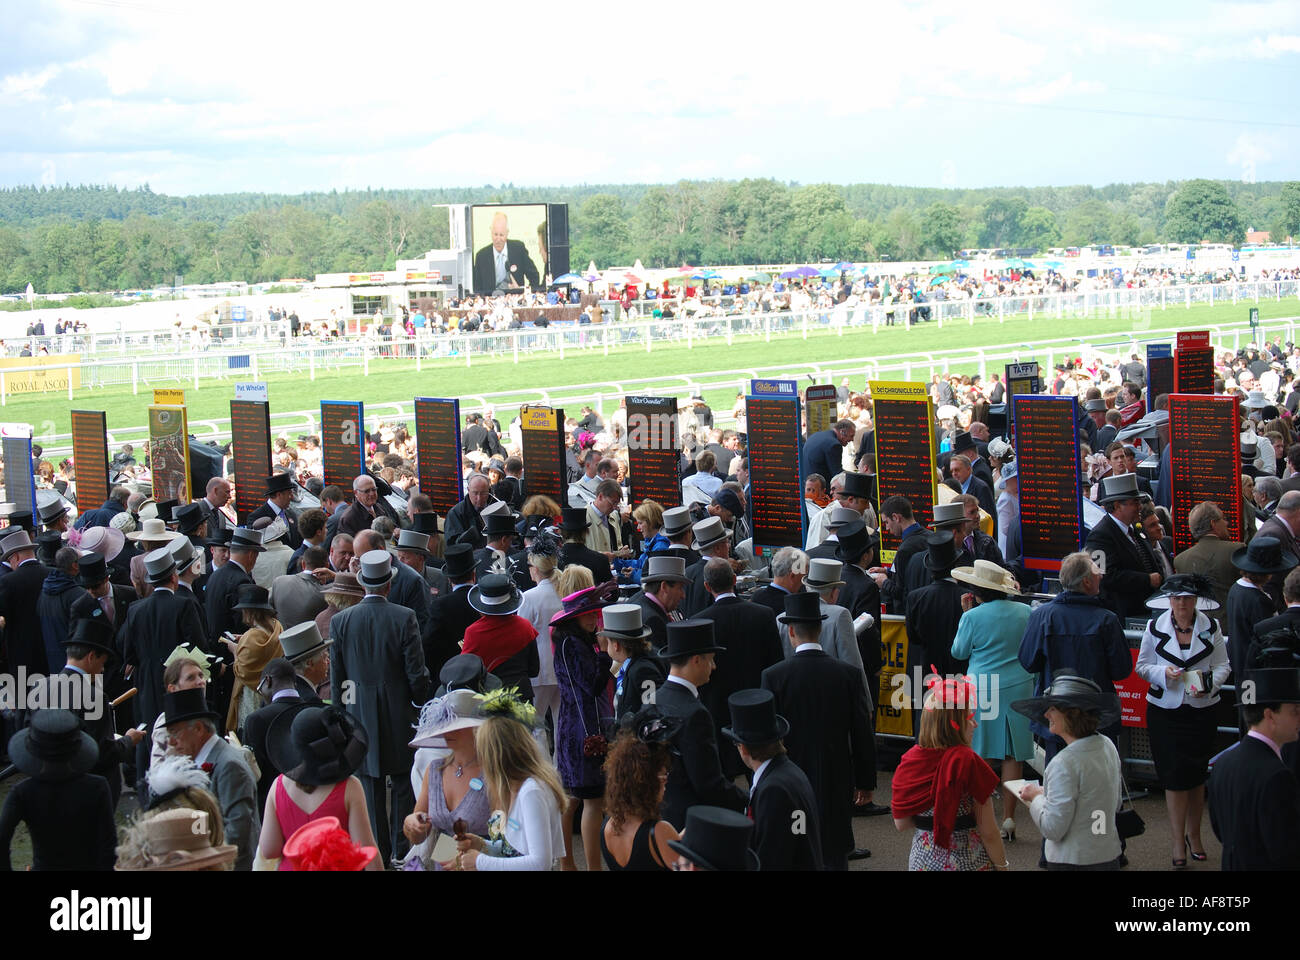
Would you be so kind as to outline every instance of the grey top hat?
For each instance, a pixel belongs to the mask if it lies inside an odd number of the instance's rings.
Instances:
[[[675,507],[664,511],[661,532],[668,538],[678,535],[691,526],[690,511],[685,507]]]
[[[229,547],[232,551],[239,550],[250,550],[263,553],[265,549],[262,543],[262,535],[259,531],[244,527],[238,527],[234,529]]]
[[[35,546],[26,530],[20,530],[7,536],[0,540],[0,559],[6,560],[13,554],[22,550],[35,550]]]
[[[933,517],[931,528],[935,530],[950,528],[965,522],[964,504],[959,499],[945,504],[936,503],[933,507]]]
[[[806,576],[804,581],[807,586],[817,589],[842,586],[846,583],[842,578],[843,565],[840,561],[828,558],[811,558]]]
[[[509,504],[504,501],[497,501],[486,506],[480,512],[480,516],[484,518],[496,515],[510,516],[511,512]]]
[[[602,609],[602,627],[597,631],[598,635],[610,636],[617,640],[622,639],[645,639],[652,635],[652,630],[643,624],[643,611],[639,604],[613,604]]]
[[[1139,492],[1136,474],[1128,473],[1103,477],[1100,482],[1101,486],[1097,500],[1098,504],[1103,505],[1122,500],[1138,498]]]
[[[196,552],[194,546],[186,536],[171,542],[166,548],[172,555],[179,570],[183,569],[193,562]]]
[[[396,549],[420,553],[426,557],[431,556],[428,546],[431,538],[429,534],[418,532],[412,529],[403,529],[399,531]]]
[[[1085,411],[1089,413],[1098,412],[1105,412],[1107,408],[1105,400],[1100,398],[1087,400],[1084,405]]]
[[[333,640],[323,640],[315,621],[310,620],[282,630],[279,638],[284,657],[292,662],[304,659],[332,644]]]
[[[828,516],[827,527],[832,530],[836,529],[855,520],[862,520],[862,514],[851,508],[835,505],[827,508],[831,511]]]
[[[46,504],[39,507],[38,512],[41,522],[48,525],[60,517],[68,513],[68,506],[66,502],[61,499]]]
[[[721,519],[715,516],[710,516],[692,525],[693,533],[697,549],[702,551],[723,541],[729,539],[730,533],[723,525]]]
[[[684,584],[690,581],[685,575],[685,559],[666,555],[650,555],[648,559],[642,577],[642,584],[665,581]]]
[[[144,555],[144,563],[147,581],[152,584],[160,584],[166,581],[176,569],[177,565],[176,560],[169,548],[163,547]]]
[[[374,587],[382,585],[389,582],[393,578],[392,559],[391,554],[386,550],[373,550],[363,554],[360,559],[360,570],[358,574],[358,580],[361,585]]]

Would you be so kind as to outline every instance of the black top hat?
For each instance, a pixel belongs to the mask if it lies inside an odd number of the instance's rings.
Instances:
[[[114,630],[102,608],[97,605],[92,608],[86,609],[84,614],[73,621],[69,637],[62,642],[65,647],[71,645],[81,645],[89,647],[93,650],[106,654],[115,659],[117,652],[114,642]]]
[[[64,540],[61,531],[46,530],[36,536],[37,552],[39,559],[48,566],[54,566],[54,555],[63,544]]]
[[[1011,705],[1013,709],[1040,724],[1046,725],[1045,711],[1050,707],[1064,709],[1072,707],[1099,714],[1099,727],[1109,727],[1120,720],[1120,700],[1113,690],[1103,691],[1095,681],[1064,670],[1055,672],[1050,686],[1038,697],[1014,701]]]
[[[926,567],[933,573],[942,573],[946,575],[955,567],[957,557],[956,546],[951,533],[945,530],[933,532],[926,535],[927,551],[925,562]]]
[[[189,534],[197,530],[207,519],[207,512],[200,503],[196,502],[181,507],[174,512],[179,532]]]
[[[453,578],[461,578],[467,575],[475,569],[474,552],[473,547],[468,544],[458,543],[447,547],[444,552],[444,564],[443,571],[446,576]]]
[[[776,712],[775,697],[769,689],[748,689],[735,692],[728,697],[728,704],[731,720],[731,727],[721,727],[722,733],[734,741],[748,746],[772,743],[785,737],[789,732],[790,726],[787,720]]]
[[[952,451],[955,454],[959,454],[968,449],[976,449],[976,443],[971,433],[967,431],[962,431],[957,434],[953,440]]]
[[[233,529],[227,527],[213,533],[202,541],[205,546],[210,547],[222,547],[229,548],[233,540]]]
[[[485,536],[489,539],[494,539],[515,533],[515,525],[512,516],[508,514],[494,514],[486,517],[484,531]]]
[[[562,519],[559,525],[562,530],[588,529],[589,525],[586,508],[576,508],[564,507],[562,511]]]
[[[275,614],[275,609],[271,604],[269,591],[265,588],[252,583],[239,586],[237,596],[239,601],[232,609],[239,610],[259,610]]]
[[[193,688],[164,693],[163,706],[167,726],[177,723],[194,719],[207,718],[215,721],[219,719],[219,714],[207,706],[205,689],[201,688]]]
[[[79,561],[78,584],[83,587],[94,587],[109,578],[106,562],[102,556],[92,551],[80,554]]]
[[[365,758],[369,743],[367,732],[359,721],[341,708],[330,706],[306,706],[280,713],[271,723],[266,734],[267,753],[274,767],[294,782],[316,786],[332,785],[347,780],[360,766]]]
[[[820,593],[805,591],[784,596],[784,612],[776,618],[779,623],[812,623],[827,620],[827,615],[821,613],[820,603],[821,599]]]
[[[842,489],[843,494],[850,495],[860,499],[870,499],[873,492],[873,486],[871,478],[864,474],[851,472],[845,474]]]
[[[273,495],[279,492],[289,491],[293,489],[293,484],[292,477],[287,473],[276,473],[266,479],[266,490],[268,498]]]
[[[759,857],[749,846],[754,823],[743,814],[717,807],[698,805],[687,809],[685,835],[690,845],[683,841],[669,841],[669,847],[698,866],[711,871],[757,871],[760,866]]]
[[[453,690],[466,689],[484,693],[501,688],[502,682],[497,676],[488,672],[482,659],[476,655],[462,653],[448,659],[441,669],[438,676],[440,684],[435,696],[440,697]]]
[[[840,526],[837,535],[837,542],[835,550],[835,558],[846,564],[856,564],[861,557],[874,543],[878,542],[878,538],[868,532],[864,522],[859,519]]]
[[[30,725],[12,736],[8,744],[8,754],[13,764],[21,771],[39,780],[64,780],[86,772],[98,761],[99,749],[95,740],[83,731],[78,717],[69,711],[56,709],[42,709],[32,713]]]
[[[438,523],[438,518],[436,513],[417,513],[411,518],[412,522],[412,529],[417,532],[426,534],[433,536],[441,532]]]
[[[497,574],[483,576],[470,591],[468,602],[472,609],[482,614],[490,616],[502,616],[512,614],[518,609],[522,602],[522,597],[513,580],[509,577]]]
[[[174,513],[175,509],[180,505],[179,500],[175,499],[161,501],[156,504],[158,515],[165,523],[170,524],[175,522]]]
[[[727,649],[715,642],[714,621],[705,619],[693,619],[681,621],[671,621],[666,624],[667,643],[657,651],[656,655],[662,659],[670,660],[674,658],[723,652]]]
[[[1266,574],[1283,573],[1295,567],[1299,561],[1292,553],[1283,550],[1280,539],[1270,536],[1255,536],[1246,547],[1236,550],[1231,557],[1232,562],[1238,569],[1246,572]]]

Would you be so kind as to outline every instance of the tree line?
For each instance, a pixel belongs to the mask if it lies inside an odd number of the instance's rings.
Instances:
[[[399,260],[449,245],[448,223],[439,203],[569,202],[572,262],[576,269],[593,260],[600,268],[641,260],[648,266],[939,258],[972,248],[1046,248],[1099,243],[1134,245],[1158,242],[1242,242],[1247,228],[1272,231],[1274,239],[1300,235],[1300,182],[1243,183],[1205,180],[1159,183],[961,190],[869,184],[791,184],[765,178],[736,181],[683,181],[670,185],[589,185],[561,188],[498,186],[453,189],[336,191],[290,195],[249,193],[179,197],[107,186],[22,187],[0,190],[0,293],[21,293],[29,282],[40,292],[79,292],[170,286],[180,276],[188,284],[241,279],[250,283],[335,272],[392,269]]]

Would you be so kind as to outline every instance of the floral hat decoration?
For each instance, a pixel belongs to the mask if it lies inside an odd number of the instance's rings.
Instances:
[[[505,716],[518,721],[530,729],[536,729],[538,722],[535,706],[519,698],[518,686],[506,687],[475,695],[475,699],[481,701],[481,712],[484,717]]]

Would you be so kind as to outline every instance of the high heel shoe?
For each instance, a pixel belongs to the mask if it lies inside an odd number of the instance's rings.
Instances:
[[[1015,842],[1016,825],[1014,819],[1010,818],[1006,818],[1002,823],[1001,828],[1001,835],[1002,839],[1011,842]]]
[[[1191,849],[1190,842],[1190,838],[1185,836],[1185,845],[1187,852],[1193,861],[1198,862],[1204,862],[1208,859],[1208,855],[1204,852],[1198,853]]]

